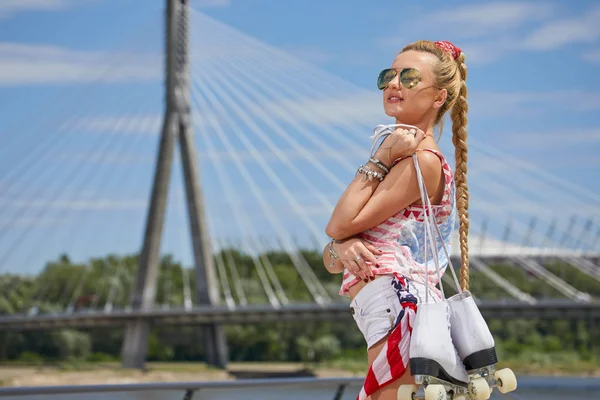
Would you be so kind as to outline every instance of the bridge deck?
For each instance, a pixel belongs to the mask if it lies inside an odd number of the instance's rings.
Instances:
[[[208,323],[230,324],[249,323],[267,323],[281,321],[342,320],[351,318],[347,303],[325,305],[307,304],[288,305],[277,308],[268,305],[239,307],[231,309],[224,307],[201,307],[190,309],[178,309],[135,311],[114,311],[107,313],[99,311],[36,315],[13,315],[0,317],[0,331],[15,331],[72,328],[111,327],[124,325],[133,319],[149,320],[151,324],[163,325],[188,325]],[[542,300],[532,304],[514,301],[495,302],[485,301],[479,302],[479,307],[485,318],[554,318],[600,320],[600,303],[585,303],[566,300]]]

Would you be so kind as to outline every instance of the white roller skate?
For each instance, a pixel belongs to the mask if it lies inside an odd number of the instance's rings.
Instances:
[[[452,339],[459,355],[469,374],[473,385],[479,391],[483,390],[485,383],[489,386],[490,394],[495,386],[502,393],[507,393],[515,390],[517,386],[516,377],[512,370],[507,368],[496,371],[494,366],[498,361],[495,349],[494,339],[470,292],[464,291],[448,299],[450,309],[451,329]]]
[[[411,375],[414,376],[416,385],[404,385],[399,388],[397,396],[398,400],[406,400],[421,399],[428,400],[469,399],[469,378],[466,370],[458,355],[452,342],[448,317],[448,305],[446,301],[436,303],[423,304],[418,306],[411,338],[410,349],[410,367]]]
[[[426,297],[425,304],[419,304],[411,339],[410,354],[411,373],[415,379],[416,385],[404,385],[399,388],[397,396],[399,400],[419,399],[430,400],[485,400],[490,398],[492,387],[496,386],[503,392],[516,389],[516,379],[509,369],[508,373],[500,371],[490,373],[490,369],[497,362],[493,338],[470,293],[462,291],[438,226],[434,219],[432,206],[423,181],[417,157],[413,156],[423,204],[427,210],[425,214],[425,260],[427,260],[427,246],[431,249],[442,294],[442,302],[430,304]],[[459,294],[446,301],[444,295],[440,269],[440,262],[435,239],[436,233],[441,244],[450,267]],[[425,279],[426,296],[429,292],[429,279]],[[428,262],[425,261],[426,275],[429,276],[427,269]],[[468,364],[468,369],[464,363],[465,359]]]

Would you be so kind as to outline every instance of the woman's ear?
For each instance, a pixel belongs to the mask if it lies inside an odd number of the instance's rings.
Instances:
[[[434,100],[433,106],[436,110],[437,109],[441,108],[445,103],[447,98],[447,90],[445,89],[440,89],[438,93],[438,94]]]

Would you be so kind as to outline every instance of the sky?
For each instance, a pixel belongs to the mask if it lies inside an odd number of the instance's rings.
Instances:
[[[524,244],[533,215],[536,244],[552,228],[558,242],[561,234],[571,237],[563,246],[592,246],[598,231],[600,191],[600,78],[600,5],[593,1],[579,0],[576,7],[560,1],[471,1],[435,2],[306,0],[302,2],[262,0],[192,0],[190,36],[192,104],[200,171],[211,233],[216,247],[232,243],[250,248],[321,244],[329,211],[370,149],[369,137],[375,124],[392,122],[383,114],[374,79],[404,45],[418,39],[450,40],[465,51],[468,69],[471,214],[473,236],[484,230],[500,241],[510,220],[509,240]],[[141,245],[164,106],[164,1],[154,0],[2,0],[0,10],[0,272],[34,273],[63,251],[79,261],[113,252],[137,252]],[[191,260],[179,158],[175,155],[162,249],[189,264]],[[439,144],[452,164],[453,153],[448,122]],[[248,243],[242,237],[259,237],[262,244]]]

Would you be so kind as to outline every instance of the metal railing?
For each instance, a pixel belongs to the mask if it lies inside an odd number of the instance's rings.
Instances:
[[[210,397],[203,397],[202,393],[216,390],[225,391],[258,389],[262,392],[275,389],[286,390],[291,390],[295,388],[325,389],[332,388],[332,400],[341,400],[348,386],[353,386],[352,394],[346,394],[353,398],[357,394],[365,378],[323,378],[303,377],[301,378],[278,378],[199,382],[164,382],[129,384],[75,385],[65,386],[21,387],[12,387],[0,388],[0,397],[12,397],[17,398],[33,396],[59,396],[79,394],[85,395],[94,394],[136,393],[141,395],[142,393],[171,392],[175,391],[180,392],[180,397],[173,397],[173,400],[201,400]],[[246,400],[252,398],[245,395]]]
[[[159,382],[153,383],[86,385],[32,387],[12,387],[0,388],[0,398],[8,397],[17,400],[33,397],[48,399],[62,400],[69,395],[83,395],[79,399],[84,399],[88,395],[106,394],[107,398],[114,398],[115,394],[129,394],[128,399],[147,399],[150,392],[152,399],[158,399],[157,394],[162,393],[171,400],[243,399],[247,400],[258,399],[265,400],[286,398],[290,400],[298,398],[302,399],[320,399],[331,398],[335,400],[350,399],[354,400],[364,381],[363,378],[353,377],[331,378],[298,377],[290,378],[251,379],[203,382]],[[597,398],[600,393],[600,380],[594,378],[523,376],[518,376],[518,391],[503,395],[495,390],[492,399],[526,400],[529,394],[540,391],[551,392],[556,391],[559,396],[563,392],[583,394],[585,398]],[[177,396],[168,392],[178,392]],[[300,394],[299,398],[294,393]],[[317,395],[315,389],[319,391]]]

